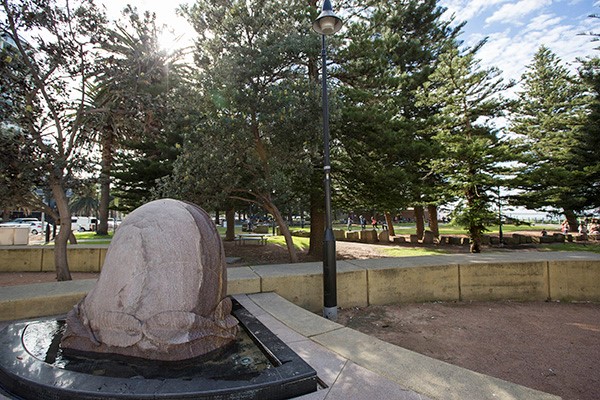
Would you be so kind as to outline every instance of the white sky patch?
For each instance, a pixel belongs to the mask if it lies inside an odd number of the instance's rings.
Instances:
[[[154,12],[156,15],[158,28],[164,24],[165,28],[160,39],[161,46],[167,49],[172,48],[180,48],[190,46],[196,34],[192,27],[185,18],[176,15],[176,10],[180,4],[191,4],[194,0],[177,0],[173,2],[166,1],[146,0],[129,0],[125,1],[117,0],[102,0],[99,2],[105,6],[109,19],[114,20],[122,19],[121,11],[129,4],[136,8],[141,15],[144,11]]]
[[[504,4],[490,17],[485,20],[486,24],[490,24],[496,22],[511,24],[518,24],[520,23],[519,19],[535,11],[552,4],[552,0],[522,0],[515,3]]]
[[[554,26],[559,25],[564,19],[551,14],[543,14],[535,17],[529,22],[523,32],[525,33],[529,31],[541,31],[549,29]]]
[[[489,8],[493,7],[506,1],[507,0],[449,0],[443,2],[443,6],[447,7],[449,14],[455,14],[460,21],[467,21],[479,15]]]

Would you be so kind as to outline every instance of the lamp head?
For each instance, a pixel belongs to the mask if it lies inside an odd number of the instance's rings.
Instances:
[[[324,0],[323,5],[322,11],[313,24],[313,29],[318,33],[324,35],[330,35],[335,33],[339,31],[343,24],[340,18],[336,16],[333,11],[332,6],[330,0]]]

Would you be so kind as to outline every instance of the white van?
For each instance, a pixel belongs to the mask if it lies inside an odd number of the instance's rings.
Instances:
[[[94,217],[89,217],[73,216],[71,219],[71,228],[73,231],[77,231],[81,232],[86,231],[95,231],[97,228],[97,219]]]

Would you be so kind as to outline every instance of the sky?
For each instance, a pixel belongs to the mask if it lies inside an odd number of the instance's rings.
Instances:
[[[600,46],[600,42],[593,43],[590,36],[582,34],[592,32],[600,34],[600,18],[590,18],[589,14],[600,14],[600,1],[587,0],[441,0],[440,4],[448,9],[447,13],[455,15],[457,21],[467,21],[462,38],[468,47],[487,37],[488,41],[478,54],[483,66],[496,66],[502,71],[505,78],[519,80],[527,65],[531,63],[533,56],[541,45],[545,45],[573,70],[579,65],[576,59],[595,55],[600,57],[600,51],[593,49]]]
[[[454,15],[457,22],[467,21],[460,39],[464,41],[464,46],[472,46],[487,37],[489,42],[477,53],[483,67],[498,67],[506,79],[519,80],[527,65],[531,63],[533,55],[541,45],[545,45],[560,57],[563,62],[573,70],[579,65],[576,59],[594,55],[600,56],[600,51],[593,48],[600,47],[600,42],[592,43],[591,37],[583,34],[591,32],[600,33],[600,18],[590,18],[589,14],[600,14],[600,0],[440,0],[439,4],[447,9],[446,16]],[[110,17],[115,18],[119,16],[119,10],[127,3],[134,5],[141,11],[146,10],[155,11],[160,22],[164,23],[175,31],[177,35],[184,35],[180,42],[192,42],[194,34],[189,24],[182,18],[176,16],[175,10],[178,5],[184,3],[192,4],[193,0],[160,1],[156,0],[103,0]],[[165,39],[165,46],[173,40],[168,35]],[[335,0],[332,3],[335,10]]]

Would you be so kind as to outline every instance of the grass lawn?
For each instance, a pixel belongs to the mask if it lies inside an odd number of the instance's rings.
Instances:
[[[301,237],[293,236],[294,247],[298,250],[305,251],[309,249],[309,245],[310,239],[306,237]],[[281,246],[286,247],[285,238],[281,236],[272,236],[268,237],[268,244],[276,244]]]
[[[78,244],[110,244],[110,243],[114,234],[113,230],[107,235],[98,235],[94,232],[74,232]]]
[[[450,252],[442,248],[396,247],[395,248],[383,249],[382,252],[385,256],[397,257],[427,255],[446,254]],[[593,244],[573,243],[557,244],[547,245],[538,245],[537,248],[544,251],[587,251],[596,253],[600,253],[600,245]],[[79,244],[110,244],[110,243],[115,232],[109,232],[109,234],[100,236],[93,232],[74,232]],[[517,231],[527,231],[538,232],[544,229],[551,231],[560,229],[557,225],[538,225],[532,226],[522,225],[518,226],[512,225],[503,225],[503,231],[505,234]],[[461,228],[446,224],[440,224],[440,235],[455,235],[466,233]],[[393,226],[396,230],[397,234],[410,234],[415,232],[415,224],[404,223]],[[296,249],[300,251],[306,251],[309,247],[309,238],[294,236],[293,239]],[[280,235],[276,236],[268,236],[268,243],[282,246],[286,246],[284,237]],[[309,231],[309,227],[302,228],[298,227],[291,227],[292,231],[302,230]],[[340,224],[336,224],[333,229],[341,229],[345,230],[347,226]],[[223,237],[227,228],[220,227],[216,228]],[[498,231],[497,227],[492,227],[487,233],[496,234]],[[242,233],[241,226],[236,226],[236,233]],[[355,225],[353,230],[357,230]],[[54,245],[51,241],[50,245]]]
[[[420,256],[433,255],[448,254],[452,253],[447,249],[441,248],[436,249],[412,247],[413,248],[395,248],[385,249],[381,252],[386,256],[393,257],[401,257]]]
[[[600,253],[600,245],[596,244],[572,243],[558,243],[556,244],[552,244],[538,245],[537,249],[544,251],[585,251],[589,252]]]

